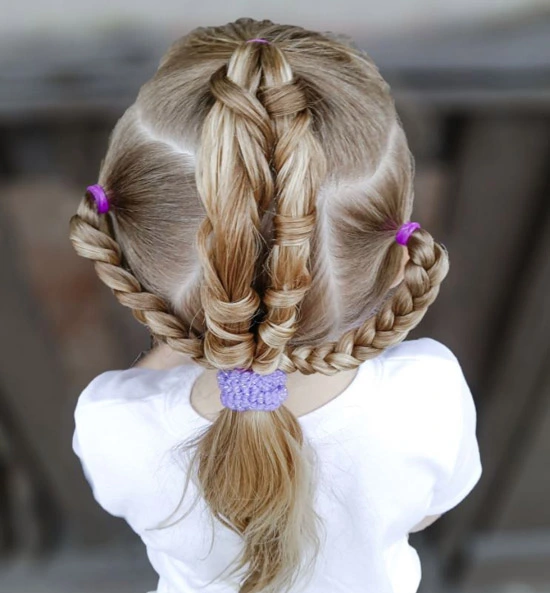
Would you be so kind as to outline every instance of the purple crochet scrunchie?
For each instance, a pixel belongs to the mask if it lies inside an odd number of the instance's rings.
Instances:
[[[288,395],[286,387],[286,373],[281,370],[277,370],[270,374],[261,375],[249,369],[233,369],[231,370],[219,370],[217,374],[218,384],[221,391],[221,401],[224,406],[235,411],[271,411],[277,409],[286,399]]]

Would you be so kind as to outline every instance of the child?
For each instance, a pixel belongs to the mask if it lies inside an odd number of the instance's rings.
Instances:
[[[98,276],[150,331],[158,345],[131,369],[106,371],[91,382],[78,399],[73,446],[99,504],[110,514],[124,518],[142,539],[159,578],[157,593],[236,592],[411,593],[417,590],[421,574],[418,555],[408,543],[408,533],[424,527],[457,504],[470,492],[481,476],[474,403],[458,362],[445,346],[429,338],[403,342],[436,297],[448,269],[447,251],[410,218],[413,194],[413,160],[388,87],[369,57],[340,36],[246,18],[223,26],[197,29],[173,44],[112,133],[97,184],[89,187],[71,223],[71,239],[78,254],[94,261]]]

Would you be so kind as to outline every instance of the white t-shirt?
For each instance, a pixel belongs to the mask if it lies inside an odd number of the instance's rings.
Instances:
[[[315,504],[327,530],[313,578],[303,593],[415,593],[422,575],[418,555],[408,541],[408,532],[426,516],[444,513],[462,501],[478,482],[482,471],[476,434],[476,409],[458,361],[449,349],[435,340],[424,338],[402,343],[363,363],[352,383],[341,395],[298,419],[306,436],[317,452],[320,472]],[[73,445],[98,503],[110,514],[124,518],[145,543],[149,560],[159,576],[157,593],[236,593],[236,584],[211,582],[241,551],[241,538],[219,522],[212,523],[202,498],[185,519],[166,529],[152,530],[178,506],[185,483],[185,464],[173,448],[210,423],[190,406],[190,390],[203,368],[193,362],[167,370],[136,368],[104,372],[93,380],[82,393],[76,406]],[[176,517],[187,512],[197,493],[191,481],[185,500]]]

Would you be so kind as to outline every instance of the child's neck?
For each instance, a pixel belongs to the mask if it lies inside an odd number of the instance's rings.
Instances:
[[[297,372],[289,374],[287,378],[288,397],[284,405],[296,416],[304,415],[322,406],[342,393],[351,384],[357,372],[357,368],[332,375],[325,375],[318,373],[307,375]],[[216,370],[205,369],[194,384],[191,395],[191,404],[197,413],[210,420],[214,420],[216,416],[223,408],[220,398],[220,393],[217,382]],[[165,344],[158,344],[134,366],[153,369],[167,369],[191,362],[189,357],[173,351]]]
[[[351,384],[357,372],[357,368],[352,370],[343,371],[330,376],[317,373],[310,375],[306,375],[296,372],[288,375],[287,379],[288,397],[284,404],[296,417],[309,413],[322,406],[342,393]],[[217,383],[216,370],[206,369],[199,377],[193,387],[191,394],[191,404],[197,413],[210,420],[214,420],[216,416],[223,408],[221,402]]]

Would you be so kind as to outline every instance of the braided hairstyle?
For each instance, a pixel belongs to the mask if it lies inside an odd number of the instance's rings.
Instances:
[[[98,181],[108,193],[111,210],[100,216],[89,195],[85,195],[71,221],[71,240],[78,254],[94,261],[98,276],[158,340],[209,369],[251,368],[262,374],[274,371],[332,374],[355,367],[402,340],[417,325],[435,298],[448,269],[447,252],[422,228],[409,237],[403,281],[393,287],[402,264],[403,248],[395,242],[395,230],[411,216],[414,164],[389,88],[370,58],[344,37],[266,21],[241,19],[223,26],[198,28],[175,42],[163,56],[156,74],[141,88],[135,103],[124,113],[113,130]],[[239,593],[290,591],[299,576],[310,574],[319,550],[322,522],[314,510],[315,452],[309,447],[296,418],[284,405],[272,412],[222,410],[212,424],[180,449],[193,452],[187,480],[193,479],[215,518],[243,537],[244,546],[233,572],[244,568]],[[266,38],[270,44],[246,43],[254,37]]]

